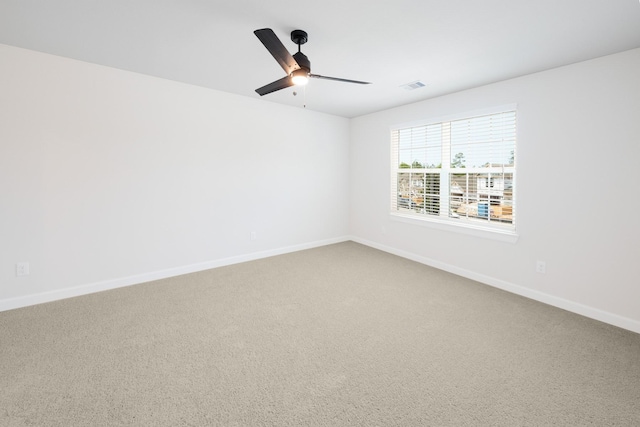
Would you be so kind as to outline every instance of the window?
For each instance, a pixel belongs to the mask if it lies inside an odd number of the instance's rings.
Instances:
[[[393,129],[391,137],[392,149],[392,184],[391,211],[392,215],[434,222],[444,222],[468,227],[515,233],[515,193],[516,113],[513,109],[470,117],[424,124],[412,127]]]

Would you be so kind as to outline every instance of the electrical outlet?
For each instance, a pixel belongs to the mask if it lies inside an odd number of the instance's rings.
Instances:
[[[16,276],[25,276],[30,274],[29,262],[20,262],[16,264]]]
[[[257,232],[255,231],[251,231],[250,234],[250,240],[253,241],[257,240]]]
[[[546,272],[546,262],[544,261],[538,261],[540,260],[536,261],[536,272],[538,273],[545,274]]]

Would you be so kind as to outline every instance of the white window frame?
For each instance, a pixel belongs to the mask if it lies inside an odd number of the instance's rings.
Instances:
[[[442,140],[441,167],[433,169],[417,169],[419,172],[438,173],[440,186],[439,197],[440,201],[438,214],[428,214],[398,208],[399,193],[398,188],[398,174],[409,171],[400,167],[398,140],[394,142],[394,136],[398,131],[442,123],[446,126],[455,121],[505,112],[515,112],[517,121],[517,104],[509,104],[490,108],[441,117],[436,117],[392,126],[390,130],[391,152],[391,169],[390,218],[395,221],[399,221],[415,225],[428,227],[503,241],[515,243],[518,237],[516,230],[516,200],[517,126],[516,130],[516,143],[514,147],[514,167],[502,167],[502,172],[511,175],[512,179],[513,193],[511,199],[511,204],[514,216],[511,223],[505,223],[498,221],[493,221],[489,218],[485,221],[463,218],[455,218],[450,216],[450,175],[456,171],[463,172],[462,169],[451,168],[451,158],[450,137]],[[486,173],[487,168],[465,168],[464,173]]]

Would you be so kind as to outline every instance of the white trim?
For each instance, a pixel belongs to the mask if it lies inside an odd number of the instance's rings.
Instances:
[[[94,283],[70,288],[19,297],[0,300],[0,312],[113,289],[205,270],[284,254],[343,242],[349,240],[436,268],[491,286],[593,319],[619,327],[640,334],[640,321],[624,317],[588,306],[541,292],[533,290],[498,279],[454,266],[354,236],[344,236],[336,238],[312,242],[237,256],[148,273]]]
[[[134,285],[157,280],[206,270],[215,268],[284,254],[342,242],[351,240],[349,236],[335,238],[295,245],[209,261],[173,268],[87,284],[68,288],[0,300],[0,312],[73,297]]]
[[[640,334],[640,321],[618,315],[572,301],[561,298],[478,273],[391,247],[364,239],[351,236],[352,241],[411,260],[473,280],[518,295],[577,314],[609,324]]]
[[[401,213],[391,212],[389,219],[395,221],[423,227],[428,227],[440,230],[459,233],[473,236],[510,243],[516,243],[519,236],[515,232],[510,229],[501,230],[497,227],[493,228],[483,227],[479,225],[477,226],[464,221],[450,220],[437,217],[427,219],[422,217],[418,218],[413,215],[404,215]]]
[[[396,130],[400,130],[408,128],[428,125],[443,122],[447,122],[493,114],[510,111],[517,111],[517,103],[510,103],[512,104],[507,104],[464,112],[434,117],[430,117],[422,119],[391,125],[389,129],[390,133]]]

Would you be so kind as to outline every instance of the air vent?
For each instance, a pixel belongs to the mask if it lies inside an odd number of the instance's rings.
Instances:
[[[426,86],[425,83],[424,83],[420,81],[416,81],[409,83],[399,86],[402,88],[406,90],[414,90]]]

